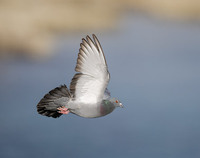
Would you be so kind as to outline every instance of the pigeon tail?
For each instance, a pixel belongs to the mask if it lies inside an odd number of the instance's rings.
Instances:
[[[56,88],[52,90],[43,97],[40,101],[37,106],[37,110],[39,114],[50,117],[56,118],[61,116],[62,114],[58,112],[60,110],[56,109],[62,106],[66,105],[66,104],[69,100],[71,97],[71,95],[66,85],[61,85],[61,86]]]

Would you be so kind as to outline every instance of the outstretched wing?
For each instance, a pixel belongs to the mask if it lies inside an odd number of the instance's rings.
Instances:
[[[76,67],[75,69],[78,73],[74,75],[70,85],[70,91],[73,96],[74,99],[86,104],[89,103],[91,104],[96,103],[102,100],[103,98],[104,92],[106,88],[109,81],[109,74],[105,57],[103,51],[99,42],[96,36],[94,34],[93,37],[94,41],[88,36],[87,35],[86,39],[82,39],[82,43],[80,45],[79,53],[78,55]]]

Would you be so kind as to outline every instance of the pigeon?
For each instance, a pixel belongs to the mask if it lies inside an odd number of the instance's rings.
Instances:
[[[37,110],[39,114],[53,118],[57,118],[64,114],[68,114],[71,113],[82,117],[89,118],[95,118],[99,117],[104,116],[111,113],[116,107],[123,107],[122,103],[117,99],[111,97],[110,93],[107,88],[108,83],[110,79],[110,75],[108,71],[108,68],[104,53],[99,41],[98,41],[97,37],[93,34],[93,40],[87,35],[85,39],[83,37],[81,45],[79,51],[76,65],[75,70],[77,72],[72,79],[70,85],[70,89],[68,89],[66,85],[62,85],[50,91],[41,99],[37,106]]]

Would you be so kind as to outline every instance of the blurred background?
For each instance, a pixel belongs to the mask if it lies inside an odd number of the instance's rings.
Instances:
[[[112,157],[119,158],[130,158],[134,157],[141,158],[200,158],[200,95],[200,0],[100,0],[0,0],[0,132],[0,158],[7,158],[17,157],[24,158],[45,157],[52,158],[57,157],[61,158],[68,157],[72,158],[83,157],[108,158]],[[91,119],[82,118],[71,114],[57,119],[49,118],[37,114],[36,105],[45,94],[52,89],[62,84],[69,85],[73,75],[80,43],[82,38],[93,33],[97,36],[104,50],[111,76],[110,82],[108,87],[113,97],[118,97],[126,108],[116,110],[109,115],[101,118]]]

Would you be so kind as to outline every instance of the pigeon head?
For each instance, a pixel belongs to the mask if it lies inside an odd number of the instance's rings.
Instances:
[[[121,102],[117,99],[116,98],[112,98],[111,101],[114,105],[115,107],[119,107],[123,108],[123,106]]]

